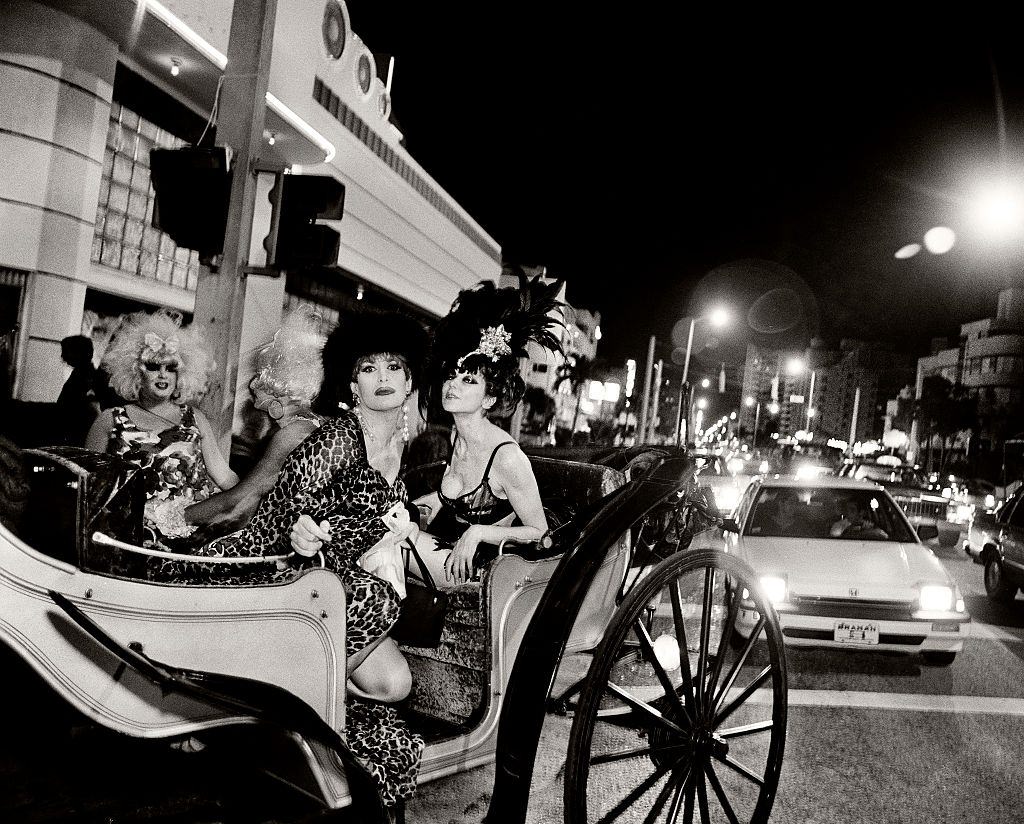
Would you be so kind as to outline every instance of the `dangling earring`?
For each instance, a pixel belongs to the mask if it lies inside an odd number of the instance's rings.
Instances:
[[[403,404],[402,409],[403,423],[402,436],[402,440],[407,443],[410,439],[410,433],[408,423],[408,413],[407,404]]]
[[[275,421],[279,421],[284,416],[285,410],[284,404],[279,399],[272,399],[268,405],[267,412],[268,416]],[[277,407],[276,414],[275,413],[275,403]]]

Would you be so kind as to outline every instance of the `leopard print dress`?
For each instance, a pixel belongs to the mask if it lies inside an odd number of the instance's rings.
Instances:
[[[349,658],[389,631],[398,617],[400,601],[392,585],[358,567],[357,559],[388,531],[380,516],[396,503],[405,500],[406,492],[401,479],[392,485],[369,464],[358,420],[347,412],[319,427],[288,455],[274,487],[264,496],[248,526],[195,550],[199,556],[252,557],[289,553],[289,531],[301,513],[330,523],[332,539],[322,550],[323,564],[341,577],[346,593],[346,652]],[[391,705],[363,701],[349,696],[345,737],[350,747],[376,778],[386,805],[412,796],[424,743],[422,737],[410,730]],[[262,584],[293,580],[315,562],[297,560],[283,568],[277,563],[242,565],[232,570],[229,565],[204,565],[181,561],[160,560],[151,565],[148,576],[153,580],[195,584]]]

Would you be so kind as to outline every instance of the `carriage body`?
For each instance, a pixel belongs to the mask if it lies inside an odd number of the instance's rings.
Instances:
[[[131,557],[115,556],[94,533],[120,529],[129,539],[143,500],[135,482],[103,456],[68,449],[28,451],[29,494],[14,530],[0,524],[0,639],[18,653],[65,700],[96,723],[125,734],[147,738],[180,738],[222,728],[245,728],[267,719],[244,702],[226,702],[197,691],[167,689],[82,633],[49,594],[58,593],[124,647],[184,672],[211,673],[268,684],[308,706],[325,729],[344,730],[344,593],[340,580],[327,570],[313,569],[289,583],[249,587],[156,584],[131,578]],[[621,606],[639,521],[673,497],[671,478],[684,468],[676,465],[646,497],[628,494],[625,474],[614,468],[533,456],[532,460],[544,500],[558,499],[579,515],[559,530],[551,555],[504,553],[489,565],[479,582],[455,590],[455,611],[436,650],[405,648],[416,683],[410,710],[433,721],[419,776],[421,783],[493,761],[501,749],[490,822],[524,819],[533,757],[545,711],[562,695],[578,694],[605,634]],[[354,796],[339,743],[284,722],[286,747],[267,756],[267,769],[330,807],[346,807]],[[418,482],[429,485],[436,468],[427,467]],[[46,507],[65,514],[45,519]],[[634,511],[622,502],[641,497]]]

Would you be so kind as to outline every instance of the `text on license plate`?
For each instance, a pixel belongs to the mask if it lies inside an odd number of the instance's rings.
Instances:
[[[879,629],[876,623],[865,621],[855,621],[841,620],[834,623],[834,641],[842,643],[869,645],[877,645],[879,641]]]

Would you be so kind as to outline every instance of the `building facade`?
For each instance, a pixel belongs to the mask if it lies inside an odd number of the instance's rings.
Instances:
[[[977,399],[979,430],[975,449],[981,453],[998,454],[1004,441],[1024,431],[1024,288],[1009,288],[998,292],[996,316],[961,324],[958,346],[934,346],[931,354],[918,360],[914,397],[921,398],[925,377],[940,376],[969,396]],[[915,421],[911,434],[909,450],[912,456],[919,456],[928,439]],[[966,442],[961,442],[961,448],[968,449]]]
[[[194,145],[216,133],[215,102],[232,75],[225,70],[233,7],[229,0],[115,0],[102,4],[9,0],[0,7],[0,241],[0,345],[9,395],[25,401],[53,401],[67,373],[60,359],[60,339],[72,334],[92,334],[101,347],[112,317],[138,308],[171,307],[188,316],[195,308],[197,286],[210,275],[194,251],[180,248],[152,225],[154,199],[149,170],[149,150]],[[391,99],[368,46],[350,29],[343,0],[298,0],[278,4],[260,163],[297,172],[332,176],[345,185],[345,215],[335,226],[342,238],[336,264],[315,272],[289,272],[287,277],[248,277],[242,350],[253,351],[270,338],[286,306],[314,303],[330,321],[362,302],[409,310],[428,320],[446,313],[458,290],[500,274],[501,248],[406,151],[401,133],[390,120]],[[269,221],[270,203],[261,198],[254,223],[254,249]],[[240,365],[238,385],[246,386]]]

